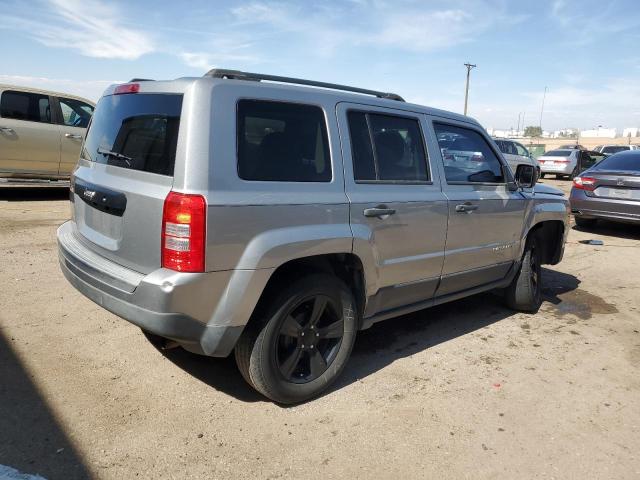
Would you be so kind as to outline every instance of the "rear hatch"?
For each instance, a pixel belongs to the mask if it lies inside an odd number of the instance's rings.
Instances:
[[[83,146],[79,163],[73,179],[73,210],[80,241],[92,250],[113,261],[141,273],[149,273],[161,266],[161,232],[164,201],[172,187],[178,134],[182,107],[182,95],[175,93],[137,93],[137,89],[128,93],[103,96],[98,103]]]

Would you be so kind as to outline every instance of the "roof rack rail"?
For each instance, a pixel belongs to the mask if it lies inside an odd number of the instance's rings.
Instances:
[[[152,79],[138,78],[134,78],[130,80],[129,81],[128,83],[136,82],[147,81],[156,81]]]
[[[278,76],[224,69],[212,69],[204,75],[216,78],[222,78],[253,81],[269,81],[311,86],[330,89],[339,90],[376,96],[376,97],[394,100],[404,102],[402,97],[394,93],[383,92],[336,84],[296,78]]]

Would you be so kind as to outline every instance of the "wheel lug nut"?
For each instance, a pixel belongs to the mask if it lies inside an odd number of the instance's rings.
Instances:
[[[301,336],[304,336],[305,335],[303,331],[301,334]]]
[[[316,333],[316,337],[319,337],[319,333]]]

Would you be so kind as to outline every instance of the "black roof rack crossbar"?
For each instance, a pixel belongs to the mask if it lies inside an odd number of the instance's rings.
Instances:
[[[128,83],[136,82],[147,81],[155,81],[152,79],[138,78],[134,78],[130,80],[129,81]]]
[[[403,98],[397,94],[384,92],[336,84],[289,77],[276,76],[272,75],[246,72],[234,70],[220,69],[212,69],[204,75],[216,78],[222,78],[255,81],[269,81],[305,85],[364,94],[404,102]]]

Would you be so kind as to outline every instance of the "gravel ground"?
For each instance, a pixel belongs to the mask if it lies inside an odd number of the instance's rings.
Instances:
[[[137,328],[107,312],[77,293],[64,279],[58,267],[54,230],[70,216],[66,191],[58,189],[0,190],[0,473],[14,470],[51,479],[204,478],[640,478],[640,453],[640,228],[610,224],[587,231],[571,230],[563,263],[544,270],[545,301],[538,315],[517,314],[505,309],[495,295],[484,294],[384,322],[359,334],[352,359],[341,379],[325,396],[304,405],[284,408],[264,400],[244,384],[232,360],[204,358],[177,349],[162,353],[153,347]],[[580,244],[580,240],[603,239],[604,246]],[[544,180],[568,190],[569,181]]]

